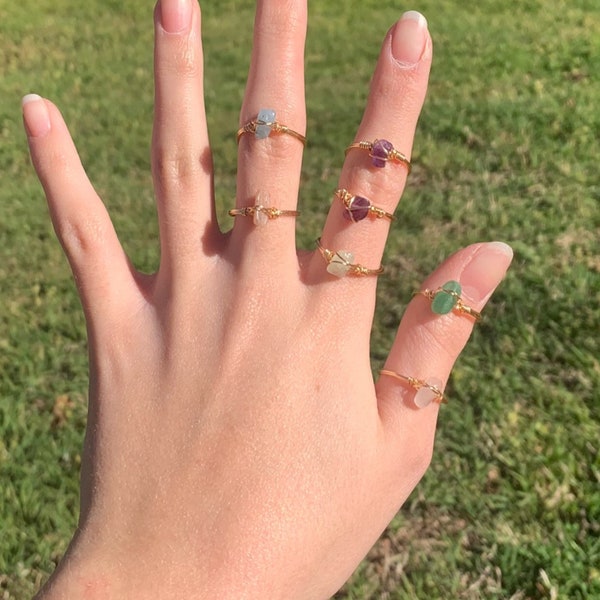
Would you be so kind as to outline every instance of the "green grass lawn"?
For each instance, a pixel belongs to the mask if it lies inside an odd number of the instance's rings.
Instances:
[[[452,402],[442,410],[434,460],[429,472],[338,599],[453,599],[600,598],[600,188],[598,177],[600,117],[600,10],[596,0],[476,1],[424,0],[409,6],[386,0],[312,0],[307,57],[308,131],[311,139],[304,158],[299,245],[310,248],[324,221],[343,156],[361,116],[370,76],[384,32],[404,10],[415,8],[427,15],[436,48],[429,94],[416,139],[413,170],[387,250],[388,277],[382,277],[373,340],[373,368],[381,367],[410,293],[441,259],[458,247],[478,240],[499,239],[513,244],[516,261],[456,367],[447,392]],[[76,524],[78,477],[87,388],[85,327],[68,269],[53,235],[42,194],[27,155],[20,114],[20,96],[32,91],[51,97],[62,107],[91,178],[108,205],[121,238],[137,266],[150,270],[157,266],[157,233],[149,168],[152,103],[152,2],[139,0],[0,0],[0,599],[27,599],[52,570]],[[234,195],[237,120],[249,54],[253,8],[250,0],[206,0],[203,7],[207,68],[207,105],[216,166],[219,213],[228,228],[225,212]]]

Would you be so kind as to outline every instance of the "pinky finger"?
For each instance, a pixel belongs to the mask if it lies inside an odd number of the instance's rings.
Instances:
[[[379,409],[386,436],[387,466],[395,472],[403,457],[410,456],[415,467],[415,478],[421,478],[431,458],[440,397],[435,395],[424,383],[433,385],[435,391],[442,392],[455,362],[468,340],[476,320],[473,316],[480,312],[504,276],[512,259],[512,250],[505,243],[493,242],[472,245],[459,251],[446,260],[424,283],[421,291],[430,290],[425,294],[415,294],[400,324],[396,338],[383,370],[400,375],[397,377],[382,374],[377,384]],[[431,296],[449,281],[460,282],[459,304],[445,314],[434,314]],[[422,409],[422,400],[433,401]],[[417,398],[418,387],[422,390]],[[446,299],[453,299],[447,293]]]
[[[71,266],[88,320],[88,325],[93,325],[93,316],[117,301],[116,290],[124,291],[123,285],[132,284],[132,272],[104,205],[93,188],[84,170],[70,135],[59,111],[51,102],[34,94],[28,94],[22,101],[24,123],[33,163],[46,195],[53,225]]]

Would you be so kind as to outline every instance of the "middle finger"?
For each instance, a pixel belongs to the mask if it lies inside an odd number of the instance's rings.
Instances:
[[[302,138],[305,132],[306,121],[304,89],[304,49],[307,21],[307,6],[305,0],[258,0],[256,11],[252,57],[245,96],[240,117],[240,128],[250,123],[250,130],[255,129],[259,112],[268,109],[275,111],[275,121],[281,126],[289,128],[293,133],[279,132],[264,127],[255,133],[251,131],[239,133],[239,145],[236,208],[259,206],[286,211],[296,211],[303,149]],[[255,265],[257,261],[272,263],[274,252],[277,257],[277,264],[286,270],[297,267],[295,248],[295,216],[285,214],[272,219],[268,219],[268,211],[255,215],[237,216],[231,240],[233,252]]]

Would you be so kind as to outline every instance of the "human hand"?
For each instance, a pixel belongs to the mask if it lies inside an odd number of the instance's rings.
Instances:
[[[46,191],[53,223],[72,267],[87,317],[90,352],[90,400],[82,473],[80,525],[68,551],[40,598],[327,598],[341,586],[421,478],[431,459],[438,403],[417,409],[413,387],[386,375],[374,384],[369,362],[369,340],[375,300],[376,276],[334,278],[320,251],[296,253],[293,217],[283,216],[256,227],[251,217],[237,216],[232,232],[221,234],[215,216],[209,143],[204,111],[199,6],[189,0],[162,0],[156,11],[156,102],[152,160],[160,224],[161,258],[159,271],[150,277],[136,272],[127,260],[102,203],[88,181],[58,110],[47,100],[29,96],[24,103],[24,116],[34,164]],[[252,121],[261,108],[277,108],[277,120],[303,135],[305,126],[303,55],[306,24],[306,2],[258,1],[252,62],[239,126]],[[423,17],[409,12],[386,36],[356,141],[386,137],[408,158],[427,83],[433,47]],[[439,379],[441,389],[472,328],[473,319],[464,313],[433,314],[429,300],[419,294],[410,302],[384,369],[424,380]],[[294,136],[276,133],[261,141],[245,133],[240,138],[236,207],[253,206],[268,195],[271,205],[284,211],[296,209],[303,144]],[[478,244],[455,253],[422,286],[433,291],[449,280],[461,281],[464,303],[479,312],[505,273],[512,255],[503,244]],[[407,170],[401,161],[374,169],[366,151],[349,151],[338,184],[392,214],[405,185]],[[389,227],[388,218],[367,218],[355,224],[343,218],[343,202],[335,198],[321,237],[324,249],[351,250],[359,264],[378,268]]]

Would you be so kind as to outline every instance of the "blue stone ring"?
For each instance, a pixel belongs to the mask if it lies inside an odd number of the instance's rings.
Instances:
[[[304,146],[306,143],[306,137],[284,125],[276,121],[276,114],[275,110],[269,109],[261,109],[258,114],[256,119],[249,122],[238,130],[237,135],[238,144],[244,133],[254,134],[257,139],[264,139],[268,137],[273,133],[280,134],[287,134],[299,140]]]
[[[381,168],[385,167],[388,161],[397,162],[405,165],[409,174],[411,171],[411,163],[407,156],[394,148],[390,141],[383,139],[377,139],[373,142],[363,141],[356,142],[347,147],[345,151],[346,156],[353,149],[367,150],[371,159],[372,165],[377,168]]]

